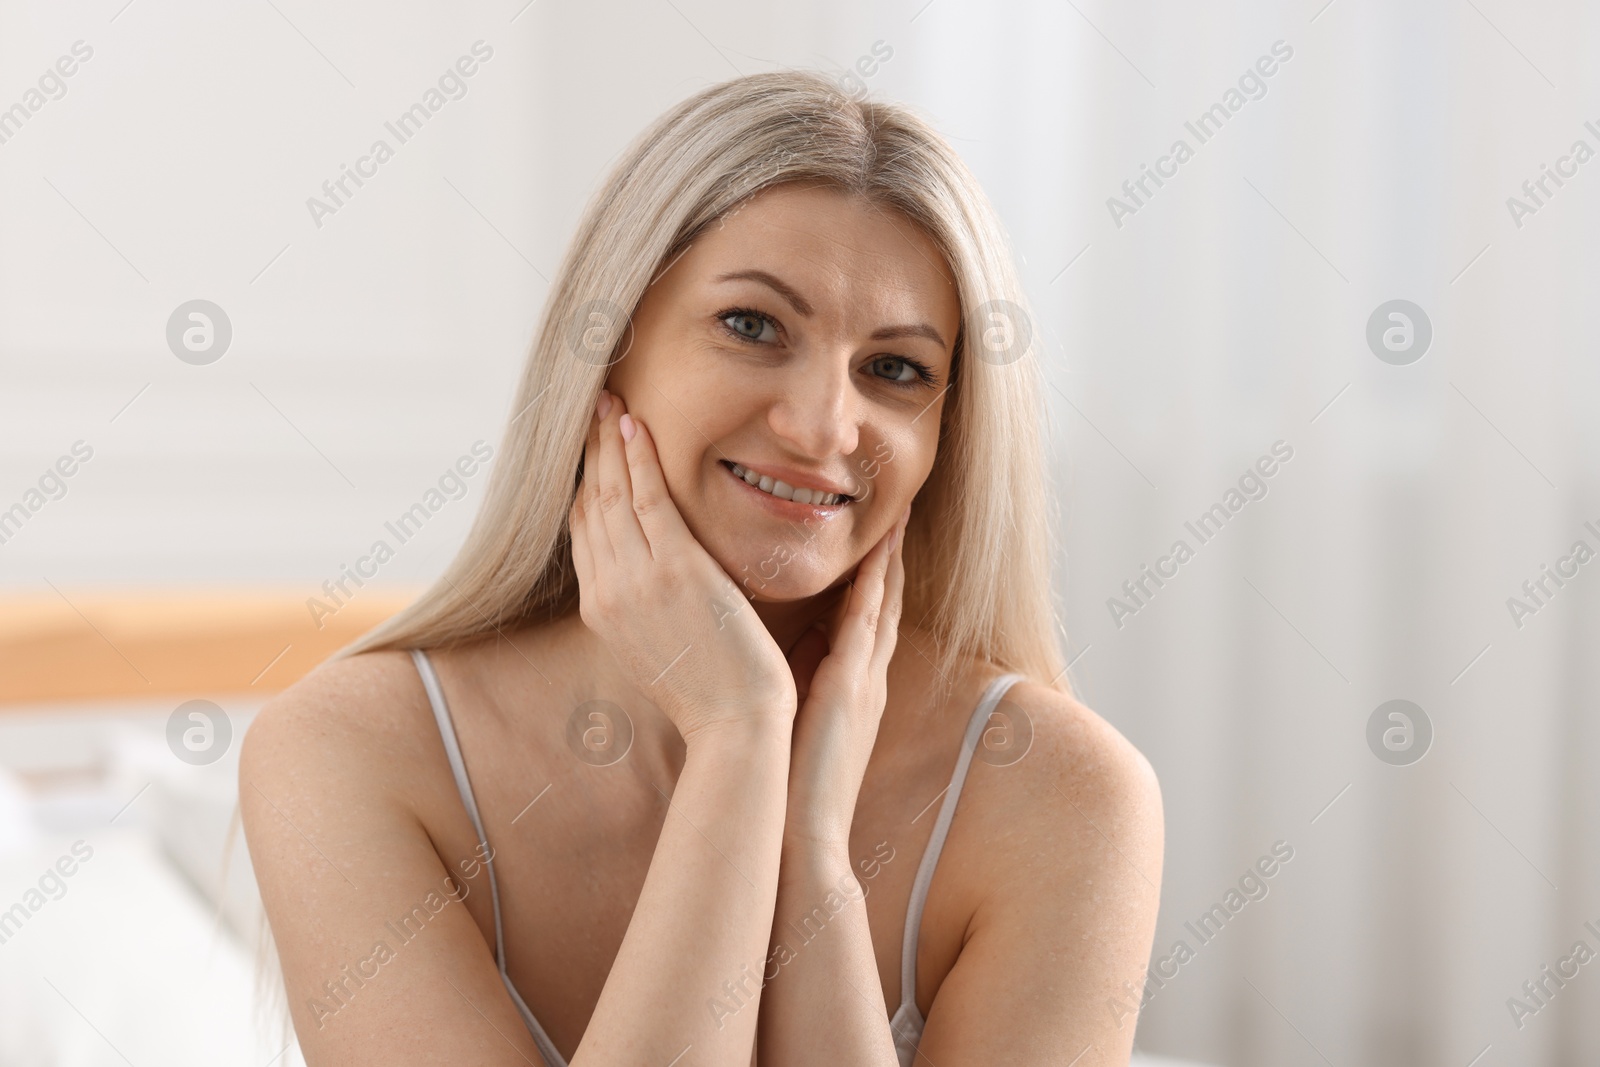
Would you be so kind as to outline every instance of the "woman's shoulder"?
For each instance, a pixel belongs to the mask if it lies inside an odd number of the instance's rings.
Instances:
[[[1051,685],[1051,679],[1025,676],[1013,681],[985,716],[980,698],[999,677],[1018,672],[979,654],[950,671],[948,700],[936,705],[938,729],[896,736],[925,748],[946,776],[958,740],[978,716],[984,716],[946,844],[939,892],[945,894],[940,912],[962,946],[987,945],[969,958],[968,978],[990,989],[1014,982],[1018,959],[1043,976],[1063,960],[1078,960],[1084,938],[1098,938],[1120,923],[1151,923],[1161,881],[1164,835],[1160,786],[1149,760],[1116,727],[1077,696]],[[905,666],[907,685],[916,685],[918,672],[935,677],[936,645],[922,644],[914,658],[921,667]],[[1019,993],[1026,995],[1037,985],[1028,979]]]
[[[1155,772],[1145,755],[1112,724],[1072,694],[1026,676],[1009,687],[1001,702],[1016,708],[1032,737],[1031,755],[1035,750],[1053,778],[1065,778],[1076,792],[1091,789],[1099,792],[1158,789]]]
[[[1023,856],[1048,840],[1060,843],[1068,819],[1093,836],[1117,826],[1140,838],[1160,837],[1161,807],[1159,780],[1149,760],[1119,729],[1076,696],[1039,678],[1022,676],[1010,684],[989,713],[977,743],[966,789],[973,794],[961,816],[1015,843]],[[949,687],[954,718],[978,714],[982,694],[1001,676],[1018,673],[979,654],[961,663]]]
[[[980,746],[989,745],[983,761],[1000,767],[1026,758],[1050,765],[1051,770],[1081,783],[1095,782],[1099,785],[1154,786],[1155,774],[1147,759],[1116,727],[1072,694],[1044,680],[1023,675],[1009,685],[990,715],[991,726]],[[900,681],[918,694],[940,692],[944,697],[935,702],[946,706],[957,720],[976,713],[987,688],[1003,675],[1019,674],[982,654],[973,654],[957,661],[955,669],[941,678],[941,642],[928,631],[908,628],[901,636],[912,654],[902,657]],[[1017,752],[993,752],[993,746],[1003,744],[1017,747]]]
[[[1162,880],[1164,832],[1159,782],[1148,760],[1118,729],[1079,699],[1039,678],[1022,677],[1011,684],[989,714],[975,749],[947,844],[946,917],[961,938],[945,983],[962,968],[955,986],[976,1003],[989,999],[1011,1003],[1086,985],[1081,966],[1086,941],[1102,947],[1122,967],[1125,947],[1107,932],[1137,930],[1147,952]],[[971,665],[969,687],[980,693],[995,679],[1012,671],[981,658]]]
[[[410,773],[427,754],[419,724],[428,713],[429,703],[412,656],[403,650],[382,650],[324,662],[265,703],[247,730],[241,750],[241,774],[282,779],[287,773],[302,780],[311,772],[327,772],[320,777],[340,776],[354,784],[372,776]]]

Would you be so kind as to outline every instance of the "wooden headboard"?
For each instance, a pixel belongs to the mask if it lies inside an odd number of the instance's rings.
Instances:
[[[59,592],[0,593],[0,713],[9,705],[97,699],[194,698],[233,693],[267,694],[287,688],[333,652],[406,606],[419,591],[364,589],[332,615],[314,620],[303,588],[91,590],[62,587]]]

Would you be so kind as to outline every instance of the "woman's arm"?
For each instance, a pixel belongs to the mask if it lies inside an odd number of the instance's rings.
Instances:
[[[680,1057],[695,1064],[747,1065],[754,1042],[763,948],[773,920],[790,738],[772,731],[753,731],[745,736],[706,737],[690,746],[643,890],[572,1067],[594,1064],[669,1064]]]
[[[586,448],[583,481],[570,515],[574,565],[580,584],[580,617],[599,635],[636,686],[659,705],[685,739],[687,754],[639,901],[573,1066],[689,1062],[744,1067],[753,1053],[766,940],[771,928],[786,807],[791,733],[798,695],[783,654],[753,610],[742,610],[736,587],[688,530],[669,495],[649,431],[625,412],[622,400],[602,392]]]
[[[904,578],[901,540],[910,508],[859,566],[825,641],[819,633],[803,638],[790,655],[798,690],[803,696],[795,728],[774,934],[773,977],[764,1004],[759,1046],[764,1067],[846,1063],[863,1067],[898,1067],[862,897],[864,893],[851,868],[847,845],[861,782],[875,742],[887,692],[887,670],[897,642]]]
[[[759,1042],[762,1067],[797,1067],[802,1064],[850,1064],[862,1067],[896,1067],[897,1060],[865,910],[863,888],[854,875],[846,846],[791,840],[784,844],[773,934],[774,952],[767,973],[777,972],[767,990]]]
[[[415,700],[415,677],[408,661],[390,672],[337,663],[268,705],[246,738],[240,769],[241,805],[250,851],[281,959],[293,1019],[308,1065],[402,1065],[453,1062],[524,1067],[542,1062],[464,900],[490,891],[481,855],[441,858],[414,810],[419,755],[389,730],[373,730],[347,711],[359,702]],[[640,899],[572,1066],[671,1062],[688,1048],[693,1063],[746,1067],[753,1047],[762,961],[772,922],[785,804],[788,732],[755,726],[704,733],[690,744]]]
[[[1000,1063],[1029,1067],[1072,1063],[1077,1067],[1128,1067],[1156,924],[1162,876],[1163,820],[1159,783],[1147,760],[1109,724],[1070,697],[1040,685],[1020,681],[1005,697],[1030,720],[1034,740],[1024,757],[1004,767],[974,760],[947,851],[959,835],[963,851],[982,855],[975,905],[958,957],[930,1004],[918,1059],[945,1067]]]
[[[481,855],[441,856],[413,806],[454,799],[454,792],[429,792],[416,732],[396,728],[386,709],[415,705],[420,696],[415,669],[402,653],[379,653],[325,665],[267,704],[244,737],[239,774],[240,805],[250,856],[278,952],[289,1009],[308,1065],[428,1065],[446,1061],[516,1067],[541,1064],[540,1055],[499,977],[493,956],[466,902],[491,893]]]
[[[635,912],[572,1066],[688,1063],[742,1067],[749,1063],[756,1031],[765,948],[772,924],[785,808],[789,739],[785,730],[755,730],[704,736],[691,743]]]
[[[1037,685],[1018,683],[1006,698],[1031,721],[1034,743],[1025,758],[1004,767],[974,761],[952,833],[983,854],[976,910],[964,934],[960,954],[929,1007],[916,1062],[951,1067],[1006,1063],[1026,1067],[1073,1063],[1078,1067],[1127,1067],[1158,913],[1164,835],[1159,784],[1146,759],[1107,723],[1069,697]],[[896,1064],[883,1042],[886,1011],[862,905],[847,901],[784,965],[767,989],[760,1042],[762,1067],[813,1063]],[[850,869],[848,856],[838,845],[788,834],[785,841],[776,913],[779,925],[809,916],[816,931]]]

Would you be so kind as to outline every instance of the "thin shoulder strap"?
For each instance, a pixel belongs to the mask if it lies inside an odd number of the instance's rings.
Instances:
[[[492,855],[470,783],[452,718],[436,673],[423,649],[411,649],[410,652],[426,690],[459,794],[479,840],[480,849],[489,877],[495,933],[495,959],[503,982],[524,1019],[542,1055],[551,1067],[567,1067],[566,1063],[515,988],[507,972],[499,896]]]
[[[482,847],[480,853],[492,855],[471,787],[451,715],[444,698],[438,678],[425,652],[420,649],[412,649],[411,653],[428,694],[451,769],[462,801]],[[484,864],[489,869],[496,937],[495,952],[496,961],[503,966],[504,953],[499,902],[491,858]]]
[[[985,691],[969,721],[946,794],[917,872],[910,897],[902,943],[901,1007],[915,1003],[916,962],[921,919],[932,879],[978,742],[993,710],[1010,686],[1025,677],[1011,672],[996,678]]]

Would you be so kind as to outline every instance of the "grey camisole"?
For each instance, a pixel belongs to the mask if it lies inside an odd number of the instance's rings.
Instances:
[[[1019,674],[1004,674],[990,683],[969,720],[944,799],[918,869],[909,900],[902,944],[901,1002],[890,1020],[900,1067],[911,1067],[926,1023],[914,1000],[918,936],[927,895],[972,758],[991,713],[1010,686],[1023,678]],[[412,649],[411,653],[429,699],[458,791],[485,855],[491,853],[451,717],[436,673],[424,650]],[[503,982],[548,1067],[568,1067],[508,976],[498,888],[492,858],[486,859],[495,929],[495,959]]]

